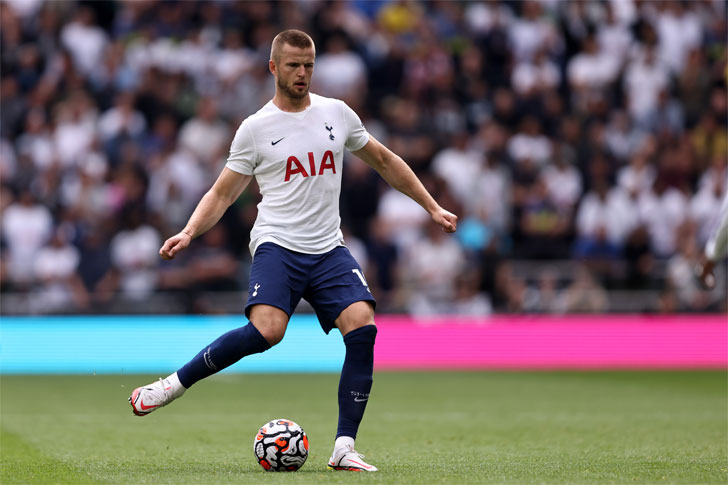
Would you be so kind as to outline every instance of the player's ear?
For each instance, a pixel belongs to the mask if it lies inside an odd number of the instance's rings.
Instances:
[[[273,59],[270,59],[269,62],[269,70],[275,77],[276,71],[276,67],[277,67]]]

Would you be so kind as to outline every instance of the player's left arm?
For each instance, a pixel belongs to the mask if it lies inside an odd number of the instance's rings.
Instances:
[[[370,135],[369,140],[364,147],[352,153],[376,170],[389,185],[413,199],[430,214],[434,222],[442,226],[444,231],[452,233],[456,231],[458,216],[442,208],[429,193],[422,183],[403,159],[394,153]]]

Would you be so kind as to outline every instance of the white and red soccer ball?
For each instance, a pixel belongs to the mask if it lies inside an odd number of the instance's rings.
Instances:
[[[267,471],[296,471],[304,464],[308,456],[309,448],[308,437],[302,428],[293,421],[286,419],[274,419],[263,425],[259,430],[254,441],[254,453],[259,464]]]

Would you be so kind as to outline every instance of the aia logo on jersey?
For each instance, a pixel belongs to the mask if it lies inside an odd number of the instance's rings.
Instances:
[[[285,181],[289,181],[292,175],[300,174],[305,178],[310,176],[323,175],[325,170],[330,169],[333,174],[336,174],[333,154],[331,150],[328,150],[324,153],[317,169],[313,152],[308,152],[309,171],[307,171],[303,164],[299,161],[297,157],[292,155],[288,157],[286,166]]]

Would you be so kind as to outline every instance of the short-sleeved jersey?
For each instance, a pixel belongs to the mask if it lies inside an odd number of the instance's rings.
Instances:
[[[322,254],[344,243],[340,226],[339,201],[344,148],[353,151],[363,148],[369,140],[369,136],[357,114],[342,101],[311,94],[309,106],[302,112],[284,112],[270,101],[257,112],[243,121],[235,135],[226,166],[233,171],[255,177],[263,199],[258,205],[258,214],[250,236],[250,250],[252,255],[262,242],[272,242],[290,250],[311,254]]]

